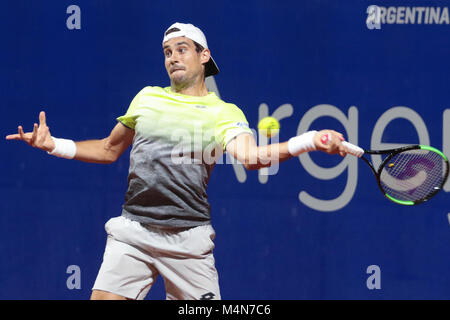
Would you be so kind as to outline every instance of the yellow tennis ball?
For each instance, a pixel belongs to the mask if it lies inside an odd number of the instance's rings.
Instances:
[[[275,136],[279,133],[280,125],[279,121],[276,118],[268,116],[261,119],[258,124],[258,128],[259,132],[265,135],[266,137],[271,138]]]

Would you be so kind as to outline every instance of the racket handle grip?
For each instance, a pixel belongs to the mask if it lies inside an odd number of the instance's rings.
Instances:
[[[343,141],[342,144],[348,149],[348,153],[352,155],[357,157],[361,157],[364,153],[364,150],[358,146],[357,146],[346,141]]]

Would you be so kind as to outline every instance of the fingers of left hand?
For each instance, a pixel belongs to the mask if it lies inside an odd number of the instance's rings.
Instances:
[[[33,146],[35,146],[38,133],[38,125],[35,123],[34,122],[33,131],[31,137],[30,144]]]

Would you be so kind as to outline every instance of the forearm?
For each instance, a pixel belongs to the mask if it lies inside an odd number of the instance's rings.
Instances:
[[[261,168],[268,167],[286,160],[305,152],[316,150],[316,145],[315,140],[317,131],[310,131],[299,136],[293,137],[289,141],[281,143],[277,143],[261,146],[257,146],[253,136],[247,134],[238,136],[227,145],[227,150],[231,155],[237,159],[249,170],[257,170]]]
[[[114,128],[107,138],[95,140],[87,140],[78,142],[74,142],[71,140],[59,139],[51,138],[55,141],[55,145],[52,150],[51,154],[55,155],[55,156],[87,162],[104,164],[108,164],[116,161],[120,156],[132,143],[134,136],[134,130],[130,129],[119,123]]]
[[[80,161],[93,163],[108,164],[113,162],[117,160],[117,153],[114,149],[109,143],[107,138],[99,140],[90,140],[75,142],[76,148],[76,153],[74,159]]]
[[[249,155],[244,163],[246,169],[251,170],[257,170],[265,167],[269,167],[277,163],[279,163],[289,159],[292,157],[288,149],[288,142],[284,142],[282,143],[277,143],[268,145],[260,146],[254,146],[251,150]]]
[[[33,132],[24,133],[22,126],[18,126],[18,133],[6,136],[6,140],[21,140],[33,147],[37,148],[57,157],[69,159],[74,159],[87,162],[100,163],[111,163],[117,160],[122,153],[131,145],[134,137],[134,130],[127,127],[121,123],[117,123],[108,137],[100,140],[89,140],[78,142],[68,139],[56,138],[51,135],[49,128],[46,123],[46,116],[44,110],[39,115],[39,127],[35,122]]]

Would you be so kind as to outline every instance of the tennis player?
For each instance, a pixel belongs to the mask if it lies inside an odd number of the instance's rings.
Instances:
[[[206,88],[205,78],[217,74],[219,70],[211,55],[204,33],[192,24],[175,23],[166,30],[162,43],[166,69],[171,83],[170,87],[149,86],[142,89],[134,98],[125,114],[121,116],[109,136],[103,139],[76,142],[51,136],[44,111],[39,113],[39,124],[35,123],[32,132],[25,133],[20,125],[17,134],[7,135],[7,140],[21,140],[54,156],[94,163],[113,163],[132,144],[127,190],[121,216],[110,219],[105,225],[107,238],[103,261],[93,288],[91,299],[144,299],[159,275],[164,279],[167,299],[221,299],[218,276],[213,255],[215,232],[211,224],[210,208],[206,191],[211,172],[219,153],[225,151],[249,169],[267,167],[305,152],[316,150],[345,156],[347,150],[342,144],[343,138],[341,134],[332,130],[310,131],[285,142],[258,147],[243,113],[236,105],[224,102]],[[329,141],[321,140],[325,136]]]

